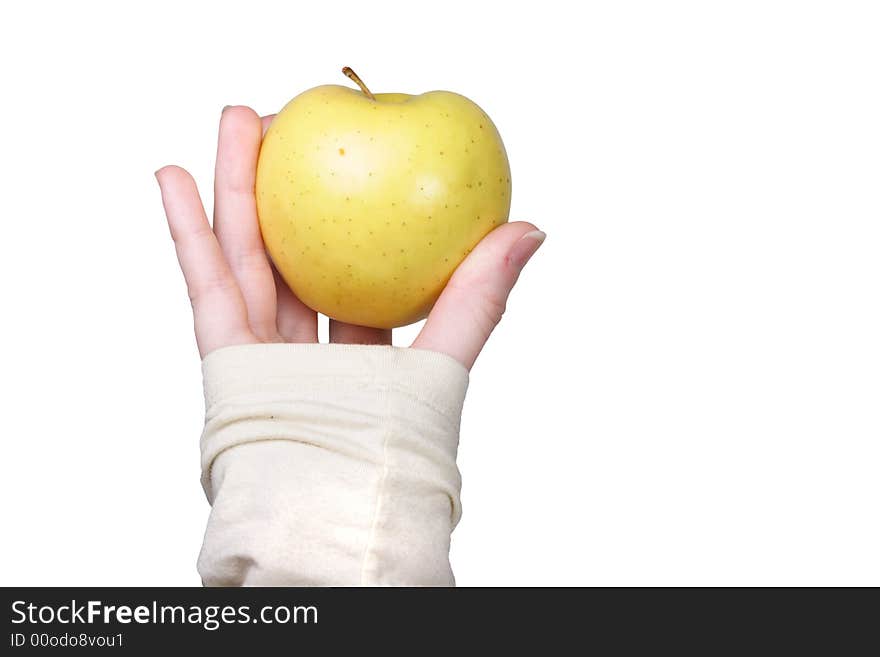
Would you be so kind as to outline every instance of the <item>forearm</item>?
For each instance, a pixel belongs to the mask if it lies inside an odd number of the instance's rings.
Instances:
[[[450,357],[427,351],[345,345],[268,345],[233,347],[209,353],[203,364],[207,413],[202,443],[203,485],[213,506],[198,567],[206,585],[452,585],[454,581],[448,560],[450,534],[460,516],[460,481],[455,462],[460,414],[467,383],[467,371]]]

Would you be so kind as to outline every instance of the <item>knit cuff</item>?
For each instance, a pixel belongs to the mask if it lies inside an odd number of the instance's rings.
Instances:
[[[455,467],[461,411],[468,383],[468,371],[453,358],[437,352],[388,346],[333,344],[270,344],[230,346],[208,353],[202,364],[207,419],[201,441],[202,484],[209,501],[213,500],[210,468],[219,454],[237,445],[266,440],[288,440],[319,445],[372,462],[382,461],[385,434],[396,434],[394,426],[406,422],[405,433],[420,444],[409,446],[428,459]]]

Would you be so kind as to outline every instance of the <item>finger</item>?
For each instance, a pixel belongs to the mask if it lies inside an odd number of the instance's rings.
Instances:
[[[361,326],[341,322],[331,319],[329,323],[329,336],[331,344],[332,343],[375,345],[390,345],[392,342],[392,329],[380,329]]]
[[[273,266],[273,272],[277,294],[277,328],[280,335],[285,342],[302,343],[315,343],[318,339],[318,330],[317,313],[308,307],[294,295],[275,268]]]
[[[215,172],[215,193],[214,230],[246,304],[249,324],[252,330],[262,341],[277,340],[276,315],[276,295],[271,268],[265,252],[258,221],[254,193],[255,175],[262,133],[260,118],[247,106],[227,107],[221,116]]]
[[[261,117],[262,134],[264,137],[268,129],[272,121],[277,115],[274,114]]]
[[[501,318],[510,292],[517,280],[522,269],[544,240],[545,234],[526,222],[502,224],[485,237],[457,269],[431,311],[425,324],[412,346],[448,354],[470,369],[492,331]]]
[[[256,341],[247,324],[246,307],[230,270],[208,222],[195,182],[188,172],[176,166],[166,166],[156,173],[169,226],[179,262],[186,281],[193,309],[196,337],[201,357],[217,348]]]

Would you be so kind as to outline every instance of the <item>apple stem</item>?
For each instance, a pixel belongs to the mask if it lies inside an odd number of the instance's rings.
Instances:
[[[376,99],[372,93],[357,74],[349,67],[347,66],[342,69],[342,73],[355,82],[369,99],[375,101]]]

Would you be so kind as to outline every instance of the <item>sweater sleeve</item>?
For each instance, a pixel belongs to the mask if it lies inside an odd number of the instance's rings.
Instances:
[[[460,478],[456,463],[460,417],[468,380],[467,370],[451,357],[433,352],[381,346],[298,344],[259,344],[223,348],[208,354],[202,363],[207,416],[201,442],[202,484],[212,508],[198,564],[203,583],[209,586],[266,585],[311,586],[394,585],[455,585],[448,558],[451,533],[460,516]]]

